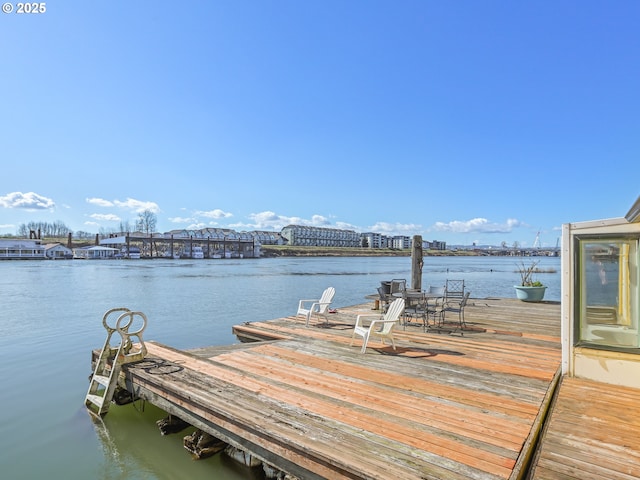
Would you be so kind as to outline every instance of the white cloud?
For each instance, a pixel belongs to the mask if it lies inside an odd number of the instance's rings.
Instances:
[[[104,199],[98,198],[87,198],[86,201],[88,203],[102,207],[111,207],[115,205],[110,201]]]
[[[330,221],[325,217],[321,215],[313,215],[311,219],[311,223],[310,224],[314,226],[330,226]]]
[[[287,217],[282,217],[273,212],[269,211],[265,211],[258,213],[249,215],[249,218],[253,220],[255,224],[259,224],[263,225],[266,223],[285,222]]]
[[[55,207],[55,202],[51,199],[32,192],[23,193],[21,192],[13,192],[4,196],[0,196],[0,207],[9,208],[17,208],[31,210],[40,210],[51,209]]]
[[[119,207],[129,209],[134,211],[137,213],[141,213],[147,210],[157,214],[160,210],[159,206],[154,202],[145,201],[141,201],[131,198],[127,198],[127,200],[125,201],[114,200],[114,204]]]
[[[203,229],[207,227],[206,224],[199,222],[197,223],[193,223],[184,228],[187,230],[199,230]]]
[[[153,213],[158,213],[160,210],[159,206],[154,202],[135,200],[137,199],[128,198],[124,201],[117,200],[111,201],[101,198],[94,197],[85,199],[87,203],[105,208],[117,206],[117,207],[131,210],[137,213],[141,213],[147,210],[151,211]]]
[[[291,223],[296,223],[297,217],[288,217],[277,215],[276,213],[269,211],[265,211],[260,213],[250,214],[249,219],[254,223],[245,224],[243,225],[249,229],[264,230],[279,230]]]
[[[361,230],[357,227],[351,224],[345,222],[341,222],[337,221],[339,222],[335,222],[335,228],[341,229],[350,230],[360,231]]]
[[[236,224],[231,228],[240,228],[260,230],[280,230],[284,227],[291,224],[327,227],[331,227],[330,221],[325,216],[319,215],[314,215],[309,219],[304,219],[300,217],[292,216],[292,217],[280,215],[270,211],[265,211],[258,213],[250,214],[249,218],[254,223],[240,223]]]
[[[500,224],[491,222],[484,218],[475,218],[467,221],[452,221],[448,223],[438,222],[432,227],[433,231],[456,233],[510,233],[514,228],[523,226],[522,222],[515,219],[509,219],[504,223]]]
[[[194,219],[190,217],[171,217],[167,219],[173,223],[188,223],[195,222],[195,219]]]
[[[323,215],[313,214],[309,220],[301,217],[281,215],[271,211],[264,211],[257,213],[253,213],[248,216],[250,222],[238,222],[228,225],[231,228],[238,230],[256,230],[279,231],[284,227],[288,225],[300,225],[313,226],[325,228],[334,228],[361,231],[357,226],[344,222],[338,222],[332,223],[330,218]]]
[[[114,214],[91,214],[90,217],[96,220],[105,221],[119,221],[122,219],[121,218]]]
[[[198,211],[193,215],[214,219],[229,218],[233,216],[231,213],[225,212],[219,209],[213,209],[215,210],[207,211]]]
[[[383,222],[378,222],[366,230],[369,231],[383,234],[388,235],[414,235],[419,233],[422,229],[422,225],[412,224],[391,223]]]

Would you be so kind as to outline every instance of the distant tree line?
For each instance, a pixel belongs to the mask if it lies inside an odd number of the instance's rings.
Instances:
[[[90,239],[94,237],[95,233],[80,231],[74,232],[61,221],[49,222],[35,222],[33,221],[26,224],[21,224],[18,228],[16,233],[18,237],[28,238],[31,231],[36,233],[40,232],[41,237],[57,238],[66,237],[70,234],[77,239]],[[157,224],[157,215],[148,209],[143,212],[139,213],[133,229],[129,221],[120,222],[118,229],[111,228],[107,229],[101,228],[99,234],[103,237],[113,233],[128,232],[135,230],[148,234],[155,232]]]
[[[30,232],[33,231],[37,233],[39,230],[42,237],[65,237],[72,232],[62,221],[57,221],[52,223],[48,222],[30,222],[19,226],[17,232],[17,236],[29,237]]]

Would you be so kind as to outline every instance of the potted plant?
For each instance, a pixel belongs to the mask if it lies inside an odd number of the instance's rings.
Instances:
[[[517,298],[523,301],[530,302],[538,302],[542,300],[544,296],[547,287],[540,282],[533,279],[533,274],[537,272],[536,268],[539,262],[540,261],[534,261],[527,265],[522,261],[518,267],[518,271],[521,277],[521,284],[515,286]]]

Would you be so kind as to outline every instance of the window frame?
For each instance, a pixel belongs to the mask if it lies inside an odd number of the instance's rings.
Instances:
[[[595,349],[636,354],[640,354],[640,251],[640,235],[636,233],[618,233],[614,234],[580,234],[574,235],[574,256],[573,261],[575,266],[574,273],[574,313],[573,330],[574,346]],[[587,280],[585,272],[585,264],[586,258],[583,246],[588,243],[595,243],[609,244],[614,242],[631,244],[629,255],[629,306],[630,326],[635,328],[635,346],[619,344],[596,343],[592,340],[583,338],[583,330],[586,324],[586,310],[587,306],[586,291]],[[615,307],[619,310],[619,303],[617,299]],[[619,289],[619,277],[616,283]],[[621,324],[620,331],[625,327]]]

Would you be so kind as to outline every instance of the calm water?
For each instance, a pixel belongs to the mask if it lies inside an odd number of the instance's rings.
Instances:
[[[182,349],[238,343],[230,328],[240,322],[270,319],[294,314],[299,298],[315,298],[329,285],[336,287],[335,307],[364,303],[366,294],[374,293],[381,280],[411,277],[411,258],[288,258],[280,259],[210,260],[52,261],[0,261],[0,291],[3,299],[0,314],[0,461],[3,479],[65,478],[69,479],[239,479],[258,478],[255,474],[220,455],[194,462],[182,446],[182,438],[192,430],[162,437],[154,422],[166,415],[149,405],[112,407],[102,426],[93,424],[83,405],[90,372],[90,350],[103,345],[105,333],[101,324],[103,312],[119,305],[146,313],[149,321],[144,337]],[[513,285],[517,283],[516,259],[477,257],[427,257],[423,268],[423,286],[442,285],[447,278],[463,278],[473,297],[514,297]],[[540,268],[557,271],[537,276],[548,286],[545,300],[560,300],[560,259],[541,257]]]

